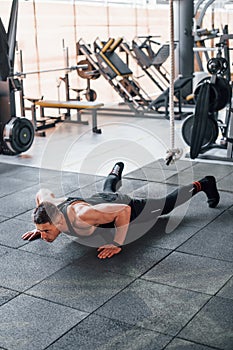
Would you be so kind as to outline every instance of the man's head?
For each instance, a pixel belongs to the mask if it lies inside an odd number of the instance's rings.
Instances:
[[[46,241],[49,242],[53,242],[61,232],[58,227],[62,220],[62,213],[58,210],[57,206],[49,202],[43,202],[38,205],[38,207],[34,210],[33,215],[33,219],[37,229],[41,232],[41,238]]]

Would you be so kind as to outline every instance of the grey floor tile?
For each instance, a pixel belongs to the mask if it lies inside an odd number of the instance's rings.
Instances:
[[[70,265],[54,274],[29,290],[27,293],[36,296],[72,307],[88,312],[92,312],[132,282],[133,278],[131,277],[94,269],[85,265],[78,262]],[[96,262],[98,265],[98,260]]]
[[[0,345],[9,350],[39,350],[43,349],[53,342],[71,328],[80,322],[88,314],[43,300],[24,295],[20,295],[1,307],[1,315],[0,326],[1,330],[0,341]]]
[[[228,165],[220,166],[218,165],[214,166],[213,164],[209,163],[201,162],[197,162],[192,168],[192,169],[189,168],[182,171],[177,174],[176,174],[169,178],[167,182],[169,183],[176,184],[187,184],[193,181],[198,180],[208,175],[212,175],[216,177],[217,181],[232,173],[232,166],[226,166]],[[191,178],[191,174],[192,172],[192,176]]]
[[[38,184],[43,187],[50,187],[50,185],[52,185],[56,178],[60,176],[61,174],[62,173],[58,170],[53,170],[41,167],[37,168],[35,168],[35,173],[34,175],[36,179]]]
[[[181,339],[176,338],[167,346],[164,348],[167,350],[216,350],[216,347],[214,348],[207,346],[195,343]]]
[[[218,292],[217,296],[219,296],[223,298],[228,298],[233,300],[233,278],[231,278],[222,289]]]
[[[16,179],[23,180],[24,182],[26,178],[27,179],[26,183],[38,183],[38,180],[39,168],[30,167],[17,165],[12,164],[0,163],[0,172],[1,178]]]
[[[3,245],[0,245],[0,257],[6,254],[14,251],[14,249],[7,247]]]
[[[218,189],[221,190],[228,192],[233,192],[233,175],[232,173],[226,176],[218,182]]]
[[[9,177],[1,176],[0,191],[0,197],[4,197],[9,194],[21,191],[21,190],[26,188],[32,186],[32,183],[28,181],[25,181],[25,179],[19,179],[17,175],[17,178],[13,178]]]
[[[102,192],[105,179],[104,177],[104,179],[97,182],[81,188],[80,190],[73,191],[70,195],[72,196],[77,195],[85,198],[89,197],[95,193],[98,192]],[[130,194],[145,185],[145,181],[139,180],[133,180],[135,179],[129,180],[125,178],[122,181],[122,185],[120,189],[119,188],[119,192],[126,194]]]
[[[172,335],[176,335],[182,328],[194,315],[203,305],[209,298],[209,296],[194,292],[157,284],[149,281],[141,280],[137,280],[96,311],[97,314],[108,317],[111,315],[111,318],[137,326]]]
[[[132,192],[131,192],[133,197],[137,198],[164,198],[168,193],[172,192],[175,188],[176,187],[165,184],[152,182],[143,181],[142,185],[140,188],[136,189]]]
[[[208,225],[208,229],[211,231],[217,231],[219,232],[230,233],[230,231],[233,235],[233,210],[227,210],[227,211],[223,213],[219,216],[212,222]]]
[[[174,252],[143,276],[145,279],[177,287],[209,294],[215,294],[226,282],[233,274],[233,264],[230,262],[221,261],[214,259],[175,252]]]
[[[206,226],[206,227],[196,234],[180,247],[178,249],[179,251],[187,253],[196,254],[203,256],[211,257],[224,260],[231,261],[233,262],[233,224],[231,230],[231,231],[226,232],[224,227],[224,230],[219,230],[215,227],[214,222],[218,221],[218,219],[211,224]],[[225,217],[224,213],[221,215]]]
[[[0,162],[0,173],[1,175],[8,174],[15,171],[15,169],[19,168],[21,167],[16,166],[18,165],[4,163]]]
[[[224,210],[228,209],[231,201],[232,204],[232,195],[228,194],[220,203],[216,208],[209,208],[206,201],[207,199],[204,193],[202,191],[190,199],[191,200],[176,208],[168,215],[170,219],[172,225],[172,221],[183,223],[184,225],[191,226],[195,226],[201,228],[207,225],[221,214]]]
[[[0,216],[0,223],[9,219],[9,217],[4,216]]]
[[[146,185],[147,185],[147,182],[143,180],[132,179],[128,179],[124,177],[123,177],[122,181],[122,185],[119,190],[122,193],[127,194],[133,196],[131,197],[137,196],[136,193]]]
[[[30,187],[22,190],[13,194],[11,194],[3,198],[0,198],[0,215],[13,217],[20,214],[32,209],[35,207],[35,196],[38,190],[39,190],[39,186],[38,185],[34,185]]]
[[[72,262],[76,260],[88,252],[90,248],[79,244],[71,237],[64,234],[61,234],[55,241],[50,244],[46,242],[41,239],[37,239],[33,241],[31,241],[26,245],[19,249],[30,252],[39,255],[61,260],[67,264]]]
[[[35,228],[32,222],[27,223],[23,221],[16,219],[11,219],[0,223],[0,244],[2,244],[15,248],[17,248],[26,244],[28,243],[22,239],[21,236],[26,232]]]
[[[169,217],[163,218],[161,217],[154,226],[150,229],[148,233],[139,240],[144,244],[151,246],[174,250],[184,242],[194,235],[200,228],[193,226],[187,226],[179,223],[179,221],[175,226],[175,220],[173,220],[174,228],[175,229],[171,229],[171,222],[169,221]]]
[[[0,306],[1,306],[6,303],[10,300],[18,295],[20,293],[4,288],[0,287]]]
[[[28,223],[32,223],[33,222],[32,217],[32,213],[33,215],[34,208],[32,209],[27,211],[22,214],[17,215],[16,218],[20,220],[25,221]],[[35,205],[34,206],[35,208]]]
[[[66,193],[82,188],[86,186],[89,186],[104,179],[105,178],[100,176],[94,175],[74,173],[64,172],[61,175],[61,184],[63,188],[64,193]]]
[[[170,253],[170,250],[161,249],[153,247],[149,247],[142,244],[136,242],[135,244],[130,244],[123,247],[121,253],[115,256],[111,259],[107,259],[96,261],[96,254],[90,253],[82,258],[79,262],[86,265],[98,270],[98,272],[104,271],[108,271],[134,277],[138,277],[149,269]]]
[[[158,159],[158,160],[151,163],[145,165],[144,167],[149,168],[155,168],[167,170],[171,170],[175,172],[180,172],[180,171],[194,166],[197,163],[194,161],[180,159],[179,162],[176,162],[172,164],[167,165],[164,159]]]
[[[127,174],[126,177],[127,178],[131,178],[138,179],[146,181],[165,182],[166,182],[166,180],[178,172],[175,170],[169,170],[169,168],[165,169],[159,168],[155,168],[143,167],[143,168],[136,170]]]
[[[0,273],[0,284],[1,286],[19,291],[23,291],[31,287],[45,278],[51,275],[60,269],[65,266],[65,263],[51,258],[38,256],[24,251],[16,250],[0,257],[0,264],[1,268]]]
[[[181,332],[179,336],[188,340],[200,343],[206,345],[218,348],[224,350],[232,350],[233,346],[233,301],[216,297],[213,297],[204,307],[194,318]]]
[[[218,179],[220,179],[224,177],[233,173],[233,169],[232,164],[225,164],[222,166],[221,166],[218,164],[213,163],[209,162],[205,162],[201,161],[203,162],[196,162],[195,166],[194,167],[194,171],[202,173],[204,170],[205,174],[204,176],[205,176],[209,174],[214,176]]]
[[[79,324],[54,344],[47,349],[50,350],[74,350],[78,349],[87,350],[108,350],[112,349],[117,350],[127,350],[131,349],[138,350],[162,350],[169,341],[170,337],[153,331],[135,327],[131,325],[116,321],[96,315],[91,315]]]
[[[100,180],[104,177],[85,174],[74,173],[68,172],[57,172],[57,175],[51,178],[52,179],[47,179],[45,175],[43,180],[43,173],[42,171],[42,176],[40,179],[40,186],[43,187],[49,188],[57,197],[60,196],[65,196],[71,192],[75,191],[86,186],[90,186],[97,182],[102,181]]]

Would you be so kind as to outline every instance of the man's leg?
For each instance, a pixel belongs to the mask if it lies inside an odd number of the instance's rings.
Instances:
[[[189,185],[183,186],[170,193],[166,197],[157,199],[151,198],[144,201],[138,200],[132,200],[133,206],[135,209],[135,214],[133,218],[140,216],[140,221],[144,222],[148,220],[152,220],[156,217],[161,215],[165,215],[171,212],[172,210],[188,201],[192,197],[198,193],[202,191],[206,194],[207,198],[207,202],[211,208],[215,208],[219,202],[220,197],[217,189],[215,177],[211,176],[207,176],[199,181],[196,181]]]
[[[219,202],[220,198],[217,188],[215,178],[212,176],[206,176],[206,177],[198,181],[193,182],[191,185],[181,187],[181,188],[177,189],[167,196],[164,207],[161,214],[162,215],[170,213],[175,207],[181,205],[187,201],[192,197],[198,193],[202,191],[206,194],[209,207],[215,208]]]
[[[115,193],[121,186],[121,178],[124,167],[124,163],[122,162],[117,162],[114,166],[111,171],[108,175],[104,183],[103,190],[105,192],[113,192]]]

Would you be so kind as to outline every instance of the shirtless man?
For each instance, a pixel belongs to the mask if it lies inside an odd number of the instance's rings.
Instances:
[[[56,198],[54,194],[48,189],[41,189],[36,196],[36,209],[34,210],[33,217],[36,229],[25,233],[22,238],[26,240],[31,240],[40,237],[47,242],[51,243],[58,237],[61,232],[78,237],[87,237],[92,235],[95,231],[97,227],[102,228],[115,228],[115,235],[112,244],[107,244],[98,248],[98,258],[102,259],[109,258],[119,253],[122,249],[128,230],[130,223],[137,219],[141,222],[146,222],[150,220],[154,220],[156,217],[170,213],[174,208],[184,203],[197,193],[201,191],[205,192],[209,206],[212,208],[216,207],[219,202],[220,197],[216,185],[216,179],[212,176],[208,176],[187,186],[183,186],[169,194],[164,198],[135,199],[117,192],[121,183],[121,177],[124,166],[123,162],[119,162],[114,165],[112,170],[106,179],[104,185],[103,192],[95,194],[88,199],[78,198]]]

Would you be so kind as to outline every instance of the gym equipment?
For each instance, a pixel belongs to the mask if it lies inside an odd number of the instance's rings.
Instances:
[[[19,80],[13,77],[15,52],[18,8],[18,0],[13,0],[11,8],[10,18],[7,33],[0,18],[0,153],[8,155],[15,155],[27,151],[32,145],[34,138],[34,129],[32,123],[26,118],[16,116],[15,96],[15,92],[21,90],[21,85]]]
[[[136,78],[133,75],[133,73],[128,64],[123,61],[116,52],[116,50],[123,42],[123,38],[114,39],[110,37],[106,43],[97,38],[94,43],[94,47],[99,68],[99,71],[108,82],[121,97],[135,115],[139,116],[152,115],[156,112],[159,114],[159,109],[161,106],[165,106],[165,117],[169,119],[168,104],[168,95],[169,89],[165,90],[163,95],[160,100],[153,100],[140,85]],[[191,77],[187,79],[179,78],[176,84],[176,91],[179,95],[181,82],[182,87],[193,78]],[[180,111],[181,109],[181,96],[180,98]]]
[[[169,79],[170,81],[169,73],[163,65],[168,58],[170,53],[170,49],[169,44],[165,44],[161,45],[159,42],[155,41],[153,36],[138,36],[133,39],[132,44],[132,49],[133,57],[142,69],[149,77],[162,92],[169,86]],[[155,52],[153,46],[156,45],[161,47]],[[176,44],[174,44],[174,49],[176,48]],[[127,49],[125,46],[125,50]]]
[[[64,70],[69,72],[80,69],[85,69],[87,68],[87,64],[80,64],[76,65],[68,67],[55,68],[49,69],[25,72],[17,72],[13,73],[12,77],[15,77],[26,78],[27,75],[32,75],[40,73],[44,73],[60,71]]]
[[[118,38],[117,40],[110,38],[106,43],[97,38],[94,43],[94,47],[97,61],[99,67],[99,71],[102,75],[110,84],[119,95],[123,98],[125,103],[129,106],[129,108],[135,112],[143,111],[147,110],[147,106],[151,100],[148,94],[141,88],[139,84],[134,77],[133,73],[126,63],[125,64],[115,51],[119,47],[123,40],[123,38]]]
[[[40,73],[47,73],[54,72],[65,71],[64,77],[59,77],[57,86],[58,90],[58,99],[59,101],[61,81],[65,83],[65,92],[67,101],[71,100],[69,90],[70,90],[69,81],[69,73],[80,70],[87,69],[88,66],[85,62],[83,63],[71,66],[69,65],[69,61],[68,48],[64,46],[64,42],[63,40],[64,60],[64,67],[48,69],[26,72],[23,71],[23,65],[22,52],[20,49],[20,59],[19,63],[21,72],[17,72],[12,75],[21,80],[22,92],[20,96],[20,101],[22,113],[25,117],[25,111],[30,110],[32,114],[32,120],[37,137],[38,136],[46,136],[45,132],[40,131],[53,127],[58,123],[62,121],[62,117],[59,110],[59,116],[47,116],[45,117],[43,113],[40,113],[40,118],[36,118],[36,103],[44,98],[43,97],[37,98],[24,95],[23,86],[23,79],[27,77],[27,75],[32,75]],[[70,118],[70,109],[67,109],[66,113],[64,113],[65,118]],[[25,107],[25,99],[31,102],[30,107]],[[80,124],[81,122],[81,118],[79,114]],[[79,96],[79,89],[77,93]],[[77,99],[74,100],[77,101]]]
[[[194,53],[197,61],[198,67],[200,71],[204,71],[203,63],[201,55],[201,53],[203,53],[207,62],[209,62],[210,58],[209,52],[215,52],[217,48],[208,47],[206,46],[206,42],[214,39],[218,37],[219,33],[219,29],[213,29],[209,30],[205,29],[196,29],[194,39]]]
[[[205,16],[206,12],[215,0],[200,0],[195,3],[194,8],[194,15],[195,19],[194,24],[195,24],[194,31],[194,52],[196,60],[197,63],[200,71],[204,71],[203,62],[201,55],[201,53],[203,53],[207,63],[210,59],[209,51],[210,52],[214,51],[217,49],[210,47],[206,47],[206,43],[207,41],[211,41],[218,37],[219,35],[219,29],[214,28],[214,23],[212,23],[212,28],[209,30],[205,28],[202,28],[204,16]]]
[[[81,69],[77,72],[80,77],[84,79],[86,79],[87,85],[86,89],[83,89],[84,93],[84,95],[87,101],[95,101],[97,98],[97,94],[95,90],[91,89],[91,80],[95,80],[99,78],[100,76],[98,64],[94,59],[92,56],[92,53],[89,46],[82,40],[84,39],[80,39],[76,44],[76,52],[77,58],[80,56],[84,56],[84,60],[83,57],[79,62],[78,60],[78,64],[85,64],[88,66],[85,68]]]
[[[192,81],[193,77],[178,77],[174,82],[174,95],[178,100],[178,119],[180,119],[182,115],[183,117],[186,116],[191,113],[186,113],[182,112],[182,105],[183,99],[182,94],[182,90],[188,83]],[[169,97],[170,89],[168,88],[154,100],[149,104],[149,108],[159,111],[160,107],[165,107],[165,118],[169,120]],[[173,102],[173,97],[172,100]]]
[[[152,48],[152,43],[159,45],[161,44],[151,39],[154,36],[141,36],[137,38],[143,38],[145,39],[142,44],[139,45],[134,39],[132,42],[132,49],[126,41],[122,42],[120,46],[121,50],[126,53],[126,59],[128,63],[130,55],[136,62],[153,82],[162,92],[157,98],[149,103],[148,108],[160,112],[160,107],[165,107],[165,118],[169,119],[169,91],[170,77],[168,71],[162,66],[169,56],[170,49],[169,44],[163,44],[155,54]],[[186,115],[182,112],[182,104],[187,102],[183,95],[183,90],[187,84],[188,84],[192,81],[192,77],[180,77],[174,81],[174,95],[178,101],[178,115],[182,116]],[[174,41],[173,52],[174,52],[176,45]]]
[[[35,106],[39,106],[41,111],[41,115],[43,119],[44,115],[44,109],[47,108],[70,109],[69,110],[73,109],[77,110],[78,116],[78,121],[66,120],[66,122],[70,122],[88,124],[88,122],[85,122],[81,121],[81,114],[80,114],[82,110],[91,110],[92,116],[92,129],[93,133],[101,134],[103,132],[97,126],[97,111],[105,104],[101,103],[94,102],[72,101],[64,101],[44,100],[38,100],[40,101],[35,101]],[[33,118],[36,118],[35,112],[34,113]],[[35,107],[34,110],[35,111]]]
[[[233,160],[232,148],[233,122],[233,110],[231,105],[232,101],[232,86],[228,79],[223,77],[228,68],[228,61],[221,58],[221,50],[218,50],[217,57],[208,61],[207,68],[211,76],[202,80],[197,86],[194,93],[196,102],[195,114],[187,118],[182,125],[182,133],[184,140],[190,147],[190,156],[192,160],[198,157],[210,159]],[[216,148],[226,151],[227,149],[227,154],[222,157],[203,156],[207,151]],[[225,123],[218,119],[218,112],[223,109],[226,108]],[[215,143],[221,130],[222,136],[222,140],[220,144]]]

